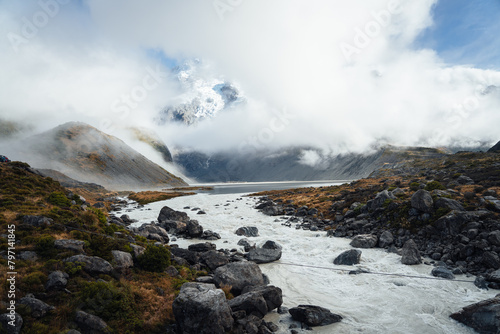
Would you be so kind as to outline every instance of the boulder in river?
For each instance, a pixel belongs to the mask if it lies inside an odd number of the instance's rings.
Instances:
[[[333,313],[329,310],[325,308],[317,306],[311,305],[299,305],[298,307],[290,308],[289,312],[294,320],[301,322],[309,326],[323,326],[338,322],[342,320],[342,316]]]
[[[236,230],[235,233],[236,234],[240,236],[251,237],[256,237],[259,235],[258,228],[253,226],[248,226],[246,227],[241,227]]]
[[[434,277],[438,277],[448,279],[454,279],[455,277],[454,275],[450,270],[443,267],[434,267],[431,273]]]
[[[282,254],[282,247],[273,241],[268,240],[262,247],[251,249],[247,255],[247,259],[256,263],[267,263],[279,260]]]
[[[402,256],[401,260],[402,264],[409,265],[414,265],[422,263],[422,259],[420,253],[416,244],[413,239],[411,239],[406,242],[405,243],[402,250]]]
[[[173,303],[173,312],[175,317],[178,330],[180,333],[191,334],[202,334],[225,333],[231,329],[234,321],[232,317],[231,310],[227,302],[223,291],[215,288],[214,284],[194,283],[186,283],[182,286],[179,294]]]
[[[500,295],[498,295],[493,298],[482,301],[465,307],[460,311],[450,315],[451,318],[464,324],[474,329],[480,333],[500,333]]]
[[[174,210],[167,206],[164,206],[161,210],[159,215],[158,218],[158,222],[161,224],[166,221],[177,221],[186,222],[186,223],[190,220],[188,215],[184,212],[182,212]]]
[[[380,236],[378,241],[378,245],[380,248],[384,248],[390,246],[394,242],[394,238],[391,232],[387,231],[384,231]]]
[[[355,249],[351,249],[342,253],[334,259],[333,263],[337,265],[350,265],[359,264],[361,255],[363,253],[359,250]]]
[[[244,288],[248,286],[258,286],[265,285],[265,280],[261,270],[256,263],[248,261],[242,261],[240,262],[234,262],[217,268],[214,273],[214,281],[218,287],[228,286],[232,286],[231,292],[236,295],[239,295]]]

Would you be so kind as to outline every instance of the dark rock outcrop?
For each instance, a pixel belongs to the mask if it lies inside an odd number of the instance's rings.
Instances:
[[[68,282],[69,276],[67,273],[60,271],[54,271],[49,274],[45,288],[48,291],[56,290],[56,291],[60,290],[64,290]]]
[[[428,191],[421,189],[420,189],[413,194],[411,198],[411,206],[416,209],[423,212],[427,213],[431,213],[433,210],[433,200],[431,195]]]
[[[19,300],[18,304],[27,306],[28,307],[30,314],[33,318],[41,318],[45,316],[48,312],[55,309],[53,306],[51,306],[40,300],[32,297],[24,297]]]
[[[483,334],[498,333],[500,332],[500,295],[498,295],[493,298],[482,301],[465,307],[460,311],[450,315],[451,318],[464,324],[474,329],[479,333]]]
[[[259,235],[258,228],[253,226],[248,226],[246,227],[241,227],[236,230],[235,233],[236,234],[240,236],[251,237],[256,237]]]
[[[2,329],[8,334],[17,334],[21,333],[21,331],[23,324],[23,318],[17,313],[12,314],[8,313],[5,313],[0,315],[0,324]],[[13,327],[9,322],[12,323],[12,320],[14,325]]]
[[[329,310],[322,307],[310,305],[299,305],[298,307],[290,308],[289,312],[294,320],[301,322],[309,326],[323,326],[338,322],[342,320],[342,318],[340,315],[334,314]]]
[[[333,263],[337,265],[350,265],[359,264],[362,252],[359,250],[355,249],[351,249],[346,251],[342,253],[334,259]]]
[[[352,247],[359,248],[374,248],[377,244],[378,239],[376,235],[366,234],[361,234],[363,235],[358,235],[354,237],[350,244]]]
[[[111,333],[105,321],[99,317],[82,311],[77,311],[75,315],[75,322],[84,333],[100,334],[104,334]]]
[[[258,286],[265,285],[265,279],[259,267],[255,262],[243,261],[241,262],[234,262],[217,268],[214,273],[214,281],[218,287],[228,286],[232,287],[231,291],[236,295],[239,295],[244,288],[248,286]]]
[[[416,244],[413,239],[409,239],[404,245],[402,251],[402,256],[401,260],[402,264],[409,265],[414,265],[422,263],[422,259],[420,253]]]
[[[81,240],[65,239],[61,239],[59,240],[55,240],[54,242],[54,246],[59,249],[71,250],[80,253],[85,253],[83,247],[85,243]]]
[[[443,267],[435,267],[431,272],[431,273],[434,277],[438,277],[448,279],[453,279],[455,278],[454,274],[450,270]]]
[[[113,269],[112,265],[107,261],[99,257],[93,256],[93,257],[82,255],[77,255],[70,257],[63,260],[65,262],[74,262],[72,263],[80,262],[84,264],[84,270],[92,274],[110,274]]]

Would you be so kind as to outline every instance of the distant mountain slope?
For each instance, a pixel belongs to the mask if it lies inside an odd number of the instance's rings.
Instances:
[[[488,150],[488,152],[500,152],[500,140],[498,143],[493,146],[493,147]]]
[[[333,156],[325,155],[318,149],[294,147],[277,151],[262,152],[250,154],[226,152],[209,155],[197,151],[179,152],[174,156],[174,161],[184,168],[186,176],[204,182],[253,181],[332,180],[347,180],[367,177],[375,170],[382,167],[387,168],[406,160],[410,160],[417,157],[438,157],[445,154],[441,151],[436,149],[420,148],[408,148],[386,147],[369,154],[349,154]]]
[[[184,181],[152,162],[117,138],[106,134],[87,124],[78,122],[70,122],[38,135],[33,136],[24,141],[20,150],[11,154],[15,160],[23,160],[38,168],[54,169],[76,180],[98,184],[114,190],[137,188],[149,188],[157,186],[172,186],[187,185]]]

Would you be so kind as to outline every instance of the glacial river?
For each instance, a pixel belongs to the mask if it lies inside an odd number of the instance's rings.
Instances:
[[[283,289],[284,306],[289,308],[302,304],[310,304],[325,307],[345,318],[339,323],[314,329],[314,333],[395,333],[408,334],[475,333],[474,331],[452,320],[449,315],[467,305],[495,296],[496,292],[480,290],[472,283],[475,277],[457,276],[458,279],[471,282],[411,278],[404,275],[430,277],[432,267],[428,265],[408,266],[400,264],[400,256],[377,249],[362,250],[361,263],[357,266],[371,272],[402,275],[394,276],[367,274],[351,275],[338,269],[352,270],[354,268],[333,265],[333,259],[342,252],[351,248],[349,239],[326,237],[326,232],[313,232],[282,226],[278,217],[268,217],[253,208],[257,200],[234,193],[213,194],[202,193],[192,196],[181,197],[166,201],[153,203],[126,213],[132,218],[139,220],[139,224],[155,221],[162,207],[166,205],[176,210],[187,212],[190,217],[199,221],[204,228],[218,232],[222,238],[214,242],[218,248],[242,248],[236,244],[240,238],[233,231],[242,226],[258,226],[260,237],[250,238],[259,245],[271,239],[283,246],[282,258],[277,262],[261,265],[262,270],[270,279],[270,283]],[[280,326],[280,333],[289,333],[290,316],[274,312],[266,317]],[[183,247],[202,241],[178,239],[170,242]],[[187,207],[205,210],[206,215],[196,215],[197,211],[182,208]]]

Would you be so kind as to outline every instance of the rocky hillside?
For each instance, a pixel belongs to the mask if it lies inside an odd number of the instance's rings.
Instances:
[[[488,152],[492,153],[496,152],[500,152],[500,142],[498,142],[498,143],[488,150]]]
[[[187,185],[184,181],[152,162],[144,156],[131,148],[118,138],[106,134],[84,123],[73,122],[64,124],[44,133],[30,137],[22,142],[10,155],[14,160],[23,160],[39,168],[56,170],[76,180],[98,184],[114,190],[137,188],[145,188]]]
[[[180,151],[174,157],[174,161],[184,168],[185,175],[202,182],[255,181],[328,180],[346,180],[366,177],[375,170],[385,166],[394,166],[398,163],[420,157],[432,157],[445,156],[444,152],[436,149],[420,148],[408,148],[386,147],[369,154],[349,154],[333,156],[325,155],[320,150],[311,148],[290,148],[277,151],[264,151],[253,153],[221,152],[210,155],[194,151]],[[310,155],[313,159],[307,159]]]

